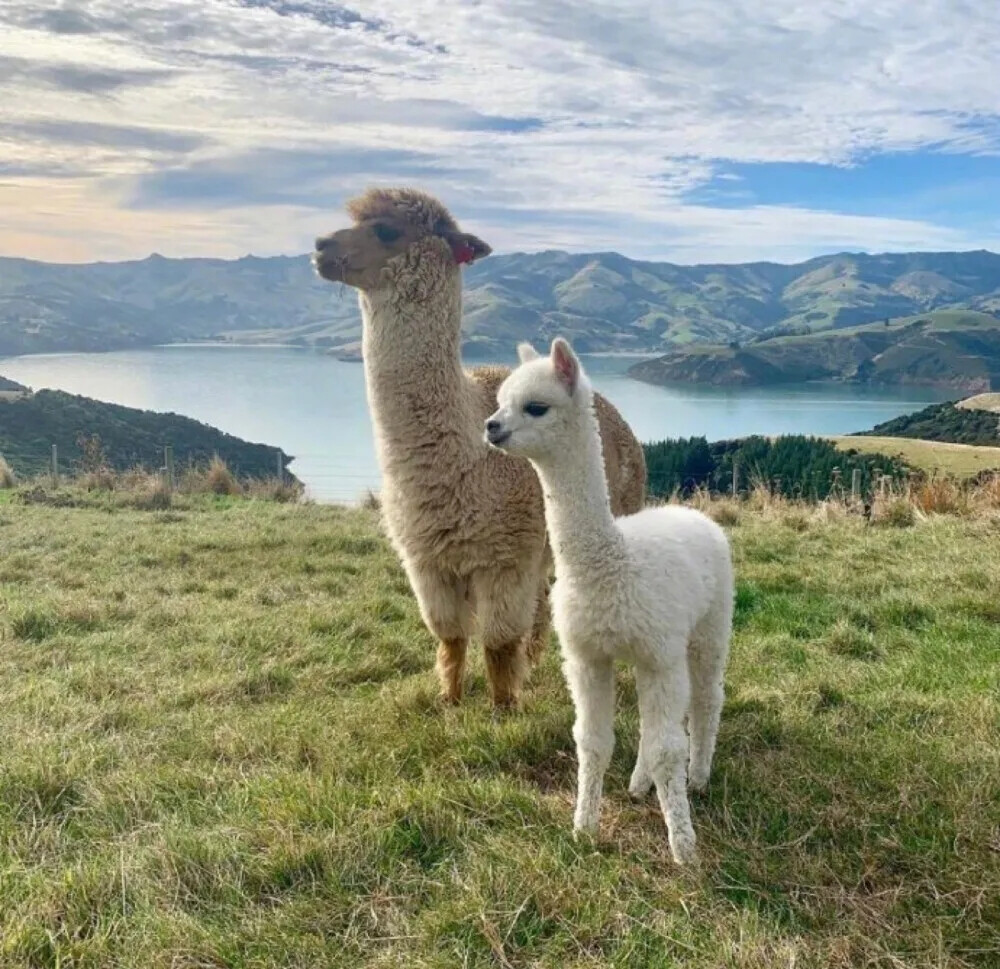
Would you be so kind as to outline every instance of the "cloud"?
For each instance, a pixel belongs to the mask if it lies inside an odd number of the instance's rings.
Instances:
[[[9,57],[0,57],[0,84],[39,85],[77,94],[104,95],[126,87],[150,85],[162,81],[173,73],[165,70],[111,70],[78,65],[70,63],[36,63],[25,58]]]
[[[444,46],[428,44],[415,34],[404,33],[394,30],[386,20],[367,17],[353,9],[323,0],[237,0],[245,8],[266,10],[280,17],[304,18],[325,27],[337,29],[358,29],[383,35],[390,40],[400,40],[412,46],[433,49],[446,54]]]
[[[172,207],[196,204],[207,209],[244,207],[248,205],[289,205],[330,207],[343,201],[370,181],[413,177],[422,172],[439,178],[448,172],[417,153],[403,150],[285,150],[265,149],[152,172],[128,179],[121,187],[124,204],[135,209]],[[363,181],[358,179],[358,171],[364,171]]]
[[[1000,155],[1000,28],[992,0],[864,0],[676,2],[652,6],[633,0],[484,0],[466,4],[433,0],[372,0],[347,4],[316,0],[73,0],[20,4],[0,1],[6,51],[0,67],[6,129],[0,130],[0,176],[78,166],[77,147],[108,212],[174,209],[182,245],[184,220],[261,206],[301,221],[307,211],[320,215],[368,181],[416,182],[441,195],[504,247],[616,248],[637,255],[713,259],[744,253],[763,257],[838,248],[993,245],[1000,234],[998,203],[984,192],[977,222],[968,199],[961,212],[907,193],[886,168],[886,199],[858,212],[845,201],[853,175],[880,158],[908,156],[933,169],[935,158]],[[816,190],[801,197],[782,196],[781,165],[836,167],[848,175],[838,198]],[[188,240],[193,250],[205,244],[202,228]],[[297,238],[291,223],[271,238]],[[123,216],[122,233],[136,224]]]
[[[39,120],[8,123],[0,123],[0,138],[16,137],[37,139],[41,141],[63,143],[74,146],[95,146],[125,150],[148,149],[166,153],[179,153],[191,151],[206,144],[209,140],[201,135],[177,131],[89,122]]]

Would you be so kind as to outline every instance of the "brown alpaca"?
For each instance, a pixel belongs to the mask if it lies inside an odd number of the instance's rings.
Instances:
[[[548,584],[551,558],[547,544],[542,494],[530,464],[487,447],[482,440],[483,421],[496,409],[496,391],[509,372],[507,367],[481,367],[465,373],[460,360],[461,294],[460,265],[490,254],[490,246],[460,229],[444,206],[431,196],[411,189],[373,189],[347,205],[354,225],[317,240],[314,263],[321,277],[358,288],[363,320],[363,353],[368,397],[383,480],[382,505],[387,532],[404,565],[426,625],[439,640],[437,667],[444,699],[454,703],[461,699],[468,640],[478,624],[493,701],[497,708],[516,706],[528,668],[543,650],[549,631]],[[638,512],[645,499],[645,462],[641,447],[614,407],[598,395],[595,399],[614,514]]]

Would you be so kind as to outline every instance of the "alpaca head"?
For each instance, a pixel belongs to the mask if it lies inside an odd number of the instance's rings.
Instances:
[[[363,291],[370,291],[391,283],[391,274],[384,270],[402,263],[407,256],[412,260],[436,260],[453,267],[484,257],[492,251],[489,245],[471,234],[462,232],[446,208],[431,195],[412,189],[390,189],[374,188],[348,203],[347,210],[354,224],[316,240],[313,263],[320,276],[334,282],[342,282]]]
[[[549,356],[543,357],[527,342],[518,346],[521,365],[511,373],[498,390],[498,409],[485,423],[485,441],[509,453],[533,460],[542,460],[573,446],[579,434],[591,430],[587,419],[592,419],[592,392],[587,378],[573,349],[565,339],[555,338]]]

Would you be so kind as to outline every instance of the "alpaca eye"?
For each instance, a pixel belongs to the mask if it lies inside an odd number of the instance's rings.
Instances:
[[[374,227],[374,233],[381,242],[385,244],[389,244],[397,240],[401,234],[400,231],[390,226],[382,224],[376,224]]]
[[[532,417],[540,417],[547,413],[550,408],[550,405],[537,402],[529,402],[524,408],[525,413]]]

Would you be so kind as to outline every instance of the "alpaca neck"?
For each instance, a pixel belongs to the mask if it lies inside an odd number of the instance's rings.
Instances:
[[[390,477],[416,462],[435,464],[445,457],[461,466],[483,449],[479,416],[460,359],[461,279],[456,271],[445,274],[418,299],[402,298],[397,289],[360,294],[360,302],[363,318],[363,354],[368,396],[383,473]]]
[[[598,424],[589,400],[572,440],[567,440],[558,452],[534,463],[543,487],[546,520],[558,578],[581,574],[592,577],[614,569],[624,556],[624,542],[612,515]]]

